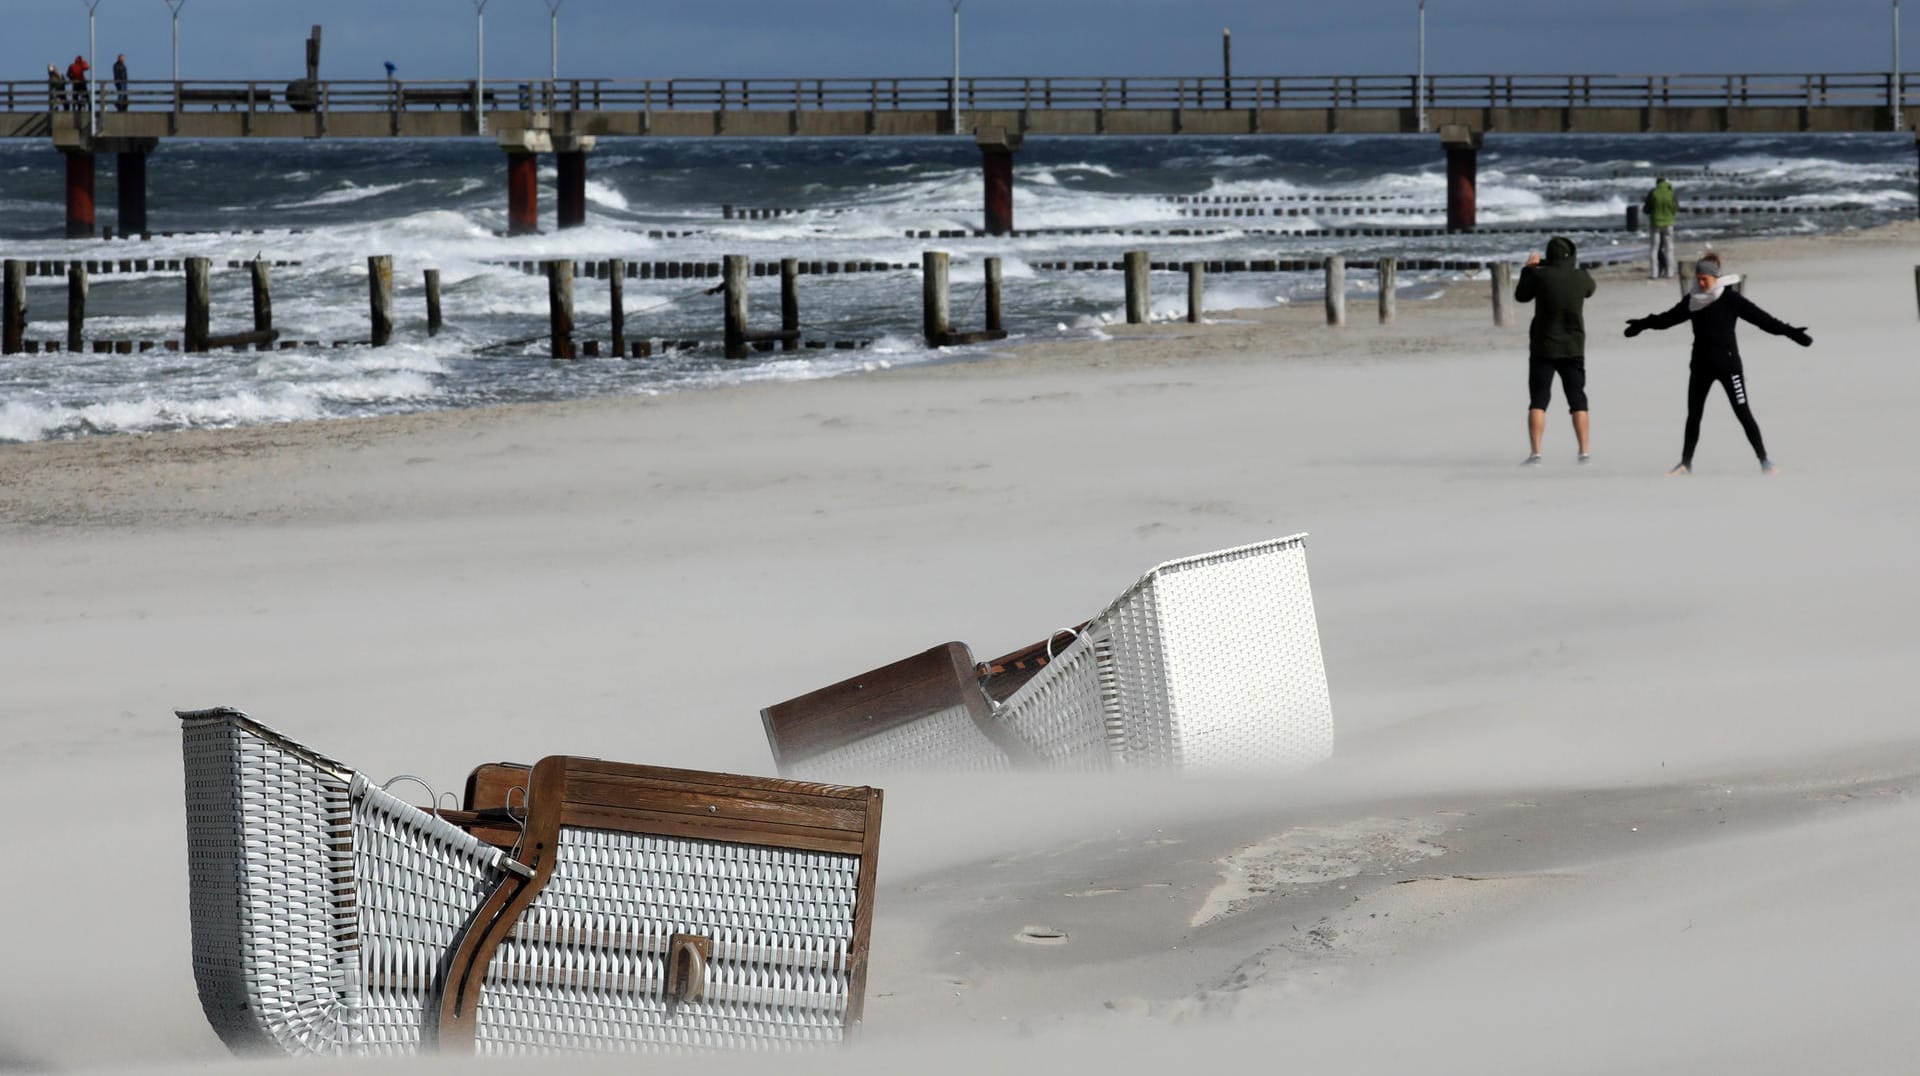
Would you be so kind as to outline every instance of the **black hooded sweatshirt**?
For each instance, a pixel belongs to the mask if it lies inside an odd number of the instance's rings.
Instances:
[[[1727,285],[1722,288],[1719,297],[1696,310],[1691,308],[1691,296],[1684,298],[1669,310],[1640,319],[1647,328],[1666,329],[1691,319],[1693,334],[1690,369],[1717,375],[1744,373],[1735,333],[1737,320],[1744,319],[1772,335],[1791,336],[1796,330],[1758,307],[1731,286],[1735,278],[1727,278]]]
[[[1514,298],[1523,303],[1539,299],[1530,326],[1530,358],[1534,360],[1554,360],[1584,358],[1584,299],[1594,294],[1595,284],[1589,273],[1577,265],[1575,245],[1568,238],[1555,236],[1549,240],[1543,265],[1524,267],[1515,288]]]

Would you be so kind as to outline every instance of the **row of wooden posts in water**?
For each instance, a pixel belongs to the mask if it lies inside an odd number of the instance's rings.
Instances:
[[[788,257],[777,263],[780,286],[780,328],[761,330],[750,329],[747,282],[757,271],[772,276],[771,263],[758,266],[744,255],[727,255],[720,266],[721,284],[703,291],[723,294],[723,350],[728,358],[745,358],[751,350],[861,347],[866,342],[805,340],[800,327],[798,279],[807,263]],[[289,348],[303,345],[281,339],[273,324],[269,262],[259,258],[245,264],[252,279],[252,329],[219,335],[211,332],[211,258],[185,258],[186,314],[183,340],[137,341],[141,352],[157,346],[197,353],[220,348]],[[922,255],[923,335],[930,347],[954,346],[1003,339],[1002,265],[999,257],[983,258],[984,328],[958,331],[952,324],[949,253],[929,250]],[[1148,251],[1128,251],[1117,266],[1125,276],[1125,321],[1136,325],[1150,320],[1150,272],[1177,268],[1186,274],[1187,322],[1200,322],[1208,262],[1152,263]],[[599,340],[578,341],[574,287],[577,265],[569,259],[540,262],[549,284],[550,356],[559,359],[600,356]],[[623,282],[632,276],[621,258],[588,263],[585,275],[606,280],[609,296],[609,356],[646,358],[654,352],[651,340],[627,340]],[[27,340],[26,261],[4,262],[4,325],[0,332],[0,352],[40,351],[39,342]],[[391,342],[394,329],[392,256],[368,257],[370,334],[366,343],[379,348]],[[76,261],[68,266],[66,350],[82,351],[89,282],[87,265]],[[1347,260],[1335,254],[1314,263],[1325,275],[1326,323],[1336,326],[1347,324]],[[1490,270],[1494,324],[1501,327],[1512,323],[1512,266],[1505,262],[1460,264]],[[1383,256],[1366,263],[1376,274],[1379,322],[1391,324],[1396,315],[1398,259]],[[438,335],[443,325],[439,269],[426,269],[424,275],[428,336]],[[136,341],[95,341],[95,352],[132,352]],[[693,347],[695,341],[664,341],[663,349]]]

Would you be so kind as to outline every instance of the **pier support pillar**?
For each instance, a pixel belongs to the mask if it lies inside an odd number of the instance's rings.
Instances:
[[[537,171],[538,154],[553,151],[553,139],[548,131],[508,129],[498,133],[498,143],[507,155],[508,215],[507,235],[512,236],[535,234],[538,230]]]
[[[984,229],[988,234],[997,236],[1009,234],[1014,228],[1013,207],[1013,157],[1020,145],[1022,135],[1009,132],[1003,127],[981,127],[976,130],[976,138],[983,157],[984,187]]]
[[[557,167],[557,226],[562,229],[583,226],[586,219],[586,205],[585,190],[587,153],[593,148],[595,140],[592,136],[562,136],[553,138]]]
[[[92,238],[96,233],[95,188],[95,154],[89,150],[64,150],[66,173],[66,238]]]
[[[116,155],[116,194],[117,210],[116,227],[120,235],[137,237],[149,231],[147,204],[147,161],[155,140],[138,140],[148,143],[144,146],[118,149]]]
[[[1448,124],[1441,127],[1440,134],[1446,157],[1447,179],[1447,229],[1451,232],[1470,232],[1476,229],[1477,195],[1477,154],[1485,135],[1460,124]]]

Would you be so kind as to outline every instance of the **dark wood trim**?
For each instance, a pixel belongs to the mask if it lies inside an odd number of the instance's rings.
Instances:
[[[866,828],[863,836],[848,973],[849,983],[846,1025],[851,1032],[863,1021],[869,951],[876,893],[883,792],[878,788],[863,789],[867,795]]]

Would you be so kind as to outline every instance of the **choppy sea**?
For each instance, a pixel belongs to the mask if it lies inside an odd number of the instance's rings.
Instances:
[[[914,269],[800,278],[802,333],[813,340],[861,340],[865,347],[719,356],[721,301],[707,280],[626,280],[628,337],[704,343],[642,359],[548,359],[546,281],[501,263],[546,258],[711,263],[725,254],[918,265],[923,249],[952,252],[956,328],[978,327],[980,258],[1004,259],[1006,323],[1014,341],[1092,335],[1123,314],[1120,273],[1052,269],[1059,262],[1119,260],[1124,250],[1148,248],[1155,261],[1401,257],[1473,261],[1522,258],[1552,233],[1572,236],[1585,256],[1611,261],[1639,256],[1643,245],[1622,223],[1657,173],[1672,176],[1687,211],[1679,226],[1682,253],[1728,238],[1851,230],[1916,215],[1915,155],[1910,136],[1492,136],[1479,156],[1479,223],[1495,232],[1417,237],[1307,234],[1313,229],[1428,228],[1444,226],[1444,160],[1433,137],[1030,138],[1015,159],[1015,228],[1044,234],[982,239],[980,155],[970,139],[774,140],[607,140],[588,158],[588,226],[557,232],[551,159],[541,168],[541,235],[506,238],[505,159],[491,142],[167,142],[149,161],[149,241],[65,240],[63,159],[44,143],[0,143],[0,257],[38,261],[213,258],[215,333],[251,328],[249,273],[227,264],[261,257],[273,262],[274,325],[301,347],[264,352],[94,354],[90,349],[0,357],[0,443],[405,412],[515,402],[680,391],[742,382],[810,379],[967,356],[922,345],[919,276]],[[86,330],[96,339],[178,338],[184,298],[179,273],[151,272],[92,276]],[[1210,274],[1206,307],[1223,311],[1318,298],[1322,279],[1308,271]],[[367,335],[367,255],[395,257],[396,342],[380,349],[331,345]],[[65,338],[64,278],[29,277],[29,339]],[[583,339],[605,322],[606,282],[582,278],[576,290]],[[447,330],[426,336],[423,269],[441,270]],[[754,278],[751,320],[771,328],[778,320],[777,279]],[[1184,315],[1184,283],[1169,274],[1154,281],[1156,317]],[[1457,271],[1400,272],[1408,299],[1438,293]],[[114,224],[113,159],[100,158],[98,223]],[[783,213],[728,220],[723,206]],[[912,239],[920,231],[966,231],[965,238]]]

